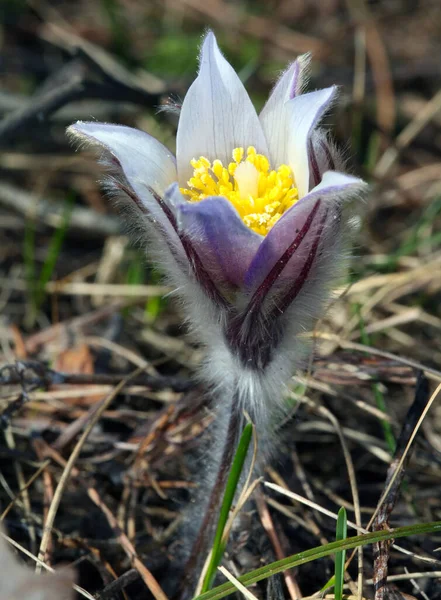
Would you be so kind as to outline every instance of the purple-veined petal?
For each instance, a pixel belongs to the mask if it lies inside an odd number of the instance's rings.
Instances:
[[[272,228],[264,239],[250,266],[245,278],[245,285],[251,291],[256,291],[263,283],[271,271],[300,234],[310,219],[311,221],[289,261],[281,272],[276,286],[285,285],[299,276],[316,237],[317,232],[320,228],[323,216],[326,212],[326,221],[321,237],[324,248],[328,242],[337,232],[333,224],[339,224],[341,204],[359,194],[367,185],[360,179],[340,173],[328,171],[324,175],[320,184],[315,187],[310,193],[288,210]],[[321,204],[316,204],[319,199]]]
[[[341,216],[338,211],[333,212],[332,218],[328,220],[330,210],[328,206],[323,211],[320,219],[312,231],[312,239],[308,239],[308,253],[304,253],[304,257],[302,265],[297,265],[295,276],[290,283],[275,300],[272,312],[272,318],[274,319],[283,314],[297,298],[304,288],[318,283],[321,288],[322,281],[314,282],[317,262],[323,263],[323,260],[318,261],[319,249],[321,248],[322,252],[326,252],[326,256],[336,258],[334,250],[339,247],[338,238]],[[306,222],[304,227],[306,235],[310,236],[311,227]],[[314,207],[319,211],[321,200],[318,199]],[[327,239],[323,239],[323,235],[326,226],[328,226]],[[311,222],[316,216],[310,213]],[[294,247],[293,254],[298,250]],[[298,260],[302,258],[300,253]],[[330,244],[326,245],[327,240]],[[328,275],[324,274],[325,279]]]
[[[232,161],[232,150],[237,147],[255,146],[258,153],[267,154],[267,144],[257,114],[243,85],[234,70],[220,52],[214,35],[210,31],[204,40],[201,53],[199,74],[187,92],[181,110],[177,134],[177,149],[178,181],[181,186],[186,186],[194,171],[189,162],[194,158],[204,156],[210,160],[219,159],[225,165]]]
[[[124,126],[90,122],[78,122],[68,128],[68,133],[77,139],[92,145],[99,146],[113,156],[116,161],[115,166],[120,169],[125,179],[137,196],[137,201],[141,201],[145,210],[161,223],[166,223],[163,212],[150,192],[149,187],[161,198],[170,184],[177,179],[175,158],[169,150],[153,137],[139,130]]]
[[[287,160],[287,133],[288,117],[290,113],[289,109],[285,106],[287,102],[300,94],[308,74],[310,58],[310,54],[305,54],[298,57],[279,78],[259,116],[269,149],[271,164],[274,169]]]
[[[331,87],[295,97],[286,103],[286,107],[289,112],[287,123],[287,153],[286,160],[293,171],[300,198],[302,198],[308,193],[309,189],[310,168],[309,161],[309,140],[312,132],[330,106],[336,94],[336,87]]]
[[[178,221],[181,213],[181,209],[185,209],[185,207],[188,203],[181,194],[178,184],[174,183],[168,189],[163,199],[160,199],[164,206],[164,211],[169,218],[169,220],[179,237],[180,245],[186,257],[189,270],[191,270],[197,282],[207,295],[218,307],[226,308],[230,305],[228,301],[219,289],[216,281],[209,269],[205,268],[204,263],[199,254],[198,247],[191,238],[191,232],[180,226]]]
[[[129,127],[92,122],[78,122],[67,130],[69,134],[83,142],[102,149],[106,160],[115,174],[108,181],[110,189],[116,191],[118,195],[130,202],[130,209],[127,213],[127,217],[137,228],[148,244],[155,244],[154,251],[161,255],[164,263],[170,260],[175,263],[184,275],[188,272],[188,259],[178,234],[174,216],[163,200],[166,190],[177,178],[175,158],[158,140],[143,132]]]
[[[283,315],[304,289],[310,287],[311,281],[310,275],[315,263],[327,217],[327,208],[322,213],[318,221],[317,216],[320,212],[322,202],[320,198],[315,201],[305,221],[288,248],[269,271],[262,282],[252,295],[246,307],[230,321],[226,334],[227,339],[244,364],[260,369],[264,368],[272,359],[273,351],[278,345],[283,335],[283,325],[280,324],[279,317]],[[291,259],[298,251],[302,243],[306,238],[309,251],[301,257],[296,256],[297,266],[295,277],[283,280],[284,286],[277,285],[278,279]],[[295,314],[297,332],[301,327],[299,320],[300,314]]]
[[[187,236],[209,274],[215,282],[230,288],[243,286],[244,276],[263,239],[244,224],[236,210],[229,201],[222,197],[210,197],[198,202],[181,202],[177,196],[180,192],[175,188],[173,204],[176,215],[179,230]]]

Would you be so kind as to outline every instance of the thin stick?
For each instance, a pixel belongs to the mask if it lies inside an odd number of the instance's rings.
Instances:
[[[256,596],[253,594],[244,586],[223,566],[219,566],[218,569],[244,596],[248,600],[258,600]]]
[[[31,504],[29,496],[28,487],[26,484],[22,467],[19,461],[14,461],[14,467],[16,474],[19,490],[18,495],[22,495],[22,503],[25,514],[28,521],[28,528],[31,545],[31,549],[35,552],[37,539],[35,527],[30,517],[32,512],[31,508]],[[5,439],[9,448],[15,451],[16,446],[14,437],[10,426],[4,432]]]
[[[123,531],[119,529],[118,521],[109,509],[104,503],[94,488],[88,488],[88,494],[90,498],[101,510],[104,514],[109,524],[115,532],[119,530],[118,539],[130,560],[131,566],[135,568],[152,594],[156,600],[169,600],[152,574],[142,562],[138,556],[135,548]]]
[[[46,460],[24,485],[17,493],[15,497],[13,498],[9,504],[1,514],[0,517],[0,521],[3,521],[15,503],[18,499],[20,495],[22,495],[25,490],[27,490],[46,468],[50,464],[50,460]]]
[[[261,490],[258,490],[256,494],[256,502],[261,522],[272,544],[277,560],[280,560],[286,557],[279,538],[275,529],[274,524],[266,503],[265,497]],[[293,570],[285,570],[283,574],[288,591],[291,600],[298,600],[304,597],[303,595],[292,571]]]
[[[397,444],[394,458],[387,472],[386,486],[393,477],[395,482],[388,495],[385,499],[372,526],[372,531],[378,531],[389,528],[389,519],[397,501],[407,465],[410,459],[410,453],[408,453],[405,463],[400,463],[400,456],[408,447],[409,438],[415,428],[417,422],[429,399],[428,380],[420,373],[416,388],[414,401],[408,411]],[[373,544],[374,562],[373,576],[375,591],[375,600],[384,600],[389,596],[388,573],[388,563],[390,556],[391,541],[387,542],[380,542]],[[402,465],[398,476],[395,475],[398,464]]]
[[[415,427],[411,435],[394,473],[389,482],[389,483],[381,497],[376,509],[369,522],[367,529],[369,530],[377,516],[395,483],[395,481],[400,474],[408,453],[417,434],[426,416],[432,405],[441,393],[441,383],[440,383],[430,398]]]
[[[100,373],[66,373],[50,369],[38,361],[16,361],[15,364],[4,365],[0,370],[0,385],[16,385],[25,384],[33,389],[26,389],[28,394],[36,388],[42,388],[46,389],[52,386],[69,385],[117,385],[125,375]],[[139,386],[144,386],[152,390],[158,391],[168,388],[176,392],[185,392],[195,387],[194,383],[187,379],[176,376],[153,375],[143,372],[150,368],[147,363],[137,365],[141,370],[139,376],[131,378],[132,385]],[[61,397],[68,393],[72,390],[62,390]],[[102,393],[102,389],[96,389],[94,394]],[[52,397],[57,397],[53,390]]]
[[[322,339],[335,341],[343,349],[347,349],[383,357],[391,360],[396,361],[424,372],[429,377],[438,381],[441,381],[441,371],[428,367],[417,361],[407,358],[370,346],[362,344],[351,342],[343,339],[339,336],[335,334],[324,332],[318,332],[314,335]]]
[[[420,132],[441,109],[441,90],[439,90],[432,99],[428,101],[425,107],[417,113],[416,117],[406,126],[396,138],[394,147],[389,147],[384,153],[378,162],[374,174],[380,178],[384,178],[396,161],[401,151],[412,142],[412,141]]]

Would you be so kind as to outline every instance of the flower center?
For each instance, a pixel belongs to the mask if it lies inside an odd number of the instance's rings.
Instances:
[[[181,193],[185,195],[192,202],[198,202],[210,196],[222,196],[228,199],[233,205],[246,225],[259,234],[266,235],[271,228],[283,214],[287,210],[299,199],[293,173],[290,167],[283,164],[276,170],[270,170],[270,162],[263,154],[257,154],[255,147],[248,147],[244,158],[245,153],[244,148],[235,148],[232,153],[233,159],[225,168],[220,160],[209,161],[206,157],[191,160],[191,165],[194,169],[193,175],[187,183],[188,188],[180,188]]]

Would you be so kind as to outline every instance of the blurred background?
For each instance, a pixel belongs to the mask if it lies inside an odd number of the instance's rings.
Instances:
[[[148,131],[174,151],[177,115],[162,108],[181,101],[196,74],[198,49],[208,27],[245,84],[257,109],[261,109],[278,74],[301,53],[312,52],[311,90],[336,84],[340,87],[340,101],[326,121],[347,158],[349,167],[372,185],[355,242],[355,257],[345,280],[337,283],[340,297],[319,325],[308,377],[299,374],[293,385],[292,403],[297,419],[283,424],[289,433],[289,450],[279,466],[290,487],[335,511],[343,501],[353,511],[353,498],[334,426],[322,409],[330,410],[344,429],[356,467],[361,503],[369,517],[379,497],[406,411],[413,403],[417,369],[426,370],[430,390],[441,373],[441,13],[439,0],[287,0],[253,1],[199,0],[27,0],[0,0],[0,365],[15,365],[0,371],[0,409],[6,433],[0,455],[0,502],[9,503],[49,455],[51,462],[6,517],[9,531],[36,555],[55,486],[79,434],[111,387],[136,366],[147,366],[148,381],[141,380],[110,407],[83,447],[77,473],[67,483],[56,519],[57,530],[46,549],[52,563],[77,561],[83,585],[93,593],[128,571],[131,563],[114,539],[115,531],[86,488],[93,488],[161,582],[179,539],[174,538],[174,524],[194,485],[192,456],[212,418],[190,381],[201,352],[186,341],[179,313],[167,298],[160,277],[137,244],[129,243],[119,217],[100,189],[102,170],[91,153],[76,153],[65,136],[66,126],[79,119],[122,123]],[[441,409],[435,406],[424,425],[416,456],[408,472],[407,491],[394,516],[396,524],[441,518],[440,493]],[[281,522],[283,547],[288,554],[319,543],[320,535],[311,527],[290,521],[285,512]],[[313,593],[333,571],[324,560],[319,568],[300,571],[299,582],[305,593]],[[127,597],[140,599],[146,591],[134,574]],[[441,598],[440,586],[432,576],[423,590],[432,599]],[[304,508],[294,509],[307,521],[317,519]],[[440,542],[435,538],[423,548],[429,554]],[[365,557],[368,576],[372,575],[372,555]],[[335,526],[318,521],[327,535]],[[421,596],[405,581],[402,590]],[[267,555],[263,541],[256,561]],[[73,374],[71,378],[54,377],[53,372]],[[395,568],[403,570],[404,558],[399,557]]]

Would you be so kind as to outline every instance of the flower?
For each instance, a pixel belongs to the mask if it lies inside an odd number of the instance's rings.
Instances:
[[[131,209],[132,219],[154,258],[158,261],[183,300],[186,313],[197,337],[207,347],[204,379],[224,389],[228,380],[250,412],[256,413],[280,393],[274,393],[289,377],[303,350],[298,336],[318,319],[330,283],[341,265],[345,236],[350,224],[349,201],[360,196],[365,188],[364,181],[342,172],[343,161],[328,136],[317,126],[336,98],[336,86],[302,94],[309,63],[308,55],[300,57],[281,75],[259,117],[239,77],[220,52],[214,34],[209,32],[203,42],[198,76],[189,89],[181,107],[177,135],[176,157],[158,141],[146,133],[128,127],[90,122],[79,122],[69,128],[69,133],[87,144],[97,145],[104,151],[104,159],[112,170],[107,186]]]

